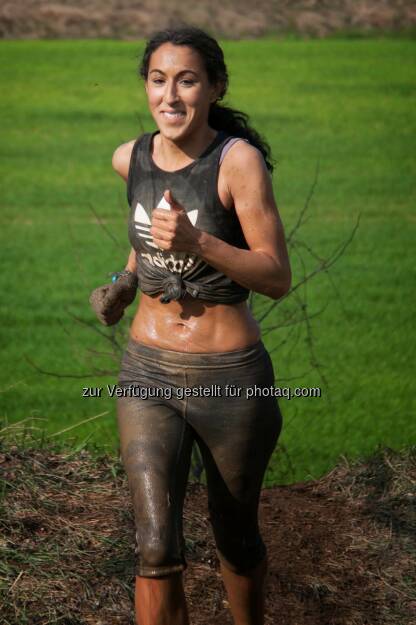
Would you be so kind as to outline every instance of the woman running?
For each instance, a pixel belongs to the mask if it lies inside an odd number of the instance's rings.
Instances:
[[[129,236],[132,247],[125,270],[114,275],[115,281],[94,291],[90,300],[103,324],[115,324],[123,315],[124,308],[134,300],[138,286],[141,292],[140,304],[130,329],[130,339],[123,357],[119,381],[124,395],[117,400],[121,455],[133,501],[136,529],[136,566],[135,605],[137,625],[185,625],[189,624],[182,577],[186,565],[182,527],[182,513],[193,443],[199,446],[206,473],[210,519],[230,608],[236,625],[261,625],[264,621],[264,581],[267,565],[266,549],[258,528],[258,506],[263,477],[281,431],[282,419],[276,398],[262,396],[261,388],[274,386],[273,365],[246,301],[251,290],[277,300],[290,290],[291,274],[283,228],[273,195],[269,147],[249,125],[247,115],[219,104],[227,91],[228,77],[222,50],[213,38],[195,27],[162,30],[148,40],[140,66],[151,114],[158,129],[120,146],[113,155],[113,168],[126,182],[130,207]]]

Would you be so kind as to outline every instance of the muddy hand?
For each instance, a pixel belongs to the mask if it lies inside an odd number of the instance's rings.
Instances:
[[[164,198],[170,205],[171,209],[167,210],[159,208],[154,209],[152,216],[152,224],[150,232],[156,245],[164,250],[182,252],[192,252],[196,245],[200,231],[194,227],[189,218],[185,209],[173,196],[171,190],[164,191]]]

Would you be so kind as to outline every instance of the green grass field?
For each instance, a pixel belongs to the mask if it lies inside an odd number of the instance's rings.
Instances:
[[[310,191],[319,162],[317,182],[303,224],[294,237],[298,245],[291,250],[295,285],[306,272],[320,264],[307,250],[307,246],[323,259],[349,237],[360,213],[360,224],[350,245],[329,272],[321,272],[280,305],[264,322],[264,327],[280,323],[292,311],[310,316],[310,333],[305,322],[264,333],[264,343],[271,352],[279,385],[322,387],[322,398],[280,400],[285,426],[265,484],[289,482],[318,477],[333,466],[340,454],[354,457],[371,452],[379,443],[396,448],[416,442],[414,353],[415,215],[415,115],[411,97],[416,89],[415,43],[409,39],[371,39],[367,40],[261,41],[223,43],[230,79],[229,104],[250,114],[253,125],[269,140],[277,163],[274,180],[277,201],[287,233],[292,229]],[[119,357],[92,355],[91,351],[112,353],[111,337],[126,335],[127,325],[115,330],[99,327],[87,302],[90,291],[107,280],[107,273],[123,267],[129,248],[125,223],[128,209],[123,183],[111,169],[111,154],[118,144],[154,128],[135,69],[144,44],[104,41],[4,41],[0,43],[2,144],[1,243],[3,266],[1,277],[1,331],[0,414],[4,428],[23,419],[53,434],[96,415],[102,415],[61,435],[117,451],[118,441],[114,398],[82,399],[82,387],[115,383]],[[37,372],[33,365],[45,371],[84,377],[53,377]],[[98,367],[110,373],[101,379],[92,375]],[[106,235],[101,220],[115,240]]]

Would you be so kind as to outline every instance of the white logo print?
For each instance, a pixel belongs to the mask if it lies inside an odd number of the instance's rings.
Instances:
[[[161,250],[154,242],[150,233],[151,221],[142,205],[138,202],[135,209],[134,219],[137,235],[142,238],[147,245],[158,250],[157,254],[153,255],[149,253],[141,253],[141,256],[145,258],[153,265],[160,267],[164,267],[172,271],[181,273],[194,265],[195,260],[195,256],[189,256],[184,252],[179,252],[171,253],[169,257],[165,258]],[[187,215],[193,225],[195,226],[198,214],[198,208],[188,212]],[[163,195],[156,208],[161,208],[167,210],[171,210],[170,205],[165,199]]]
[[[145,239],[145,243],[151,247],[159,249],[157,245],[153,241],[150,231],[151,222],[143,206],[138,202],[136,206],[134,217],[135,227],[137,231],[137,235]],[[194,227],[195,225],[198,214],[198,209],[195,209],[188,212],[187,215]],[[166,210],[170,210],[170,204],[165,199],[163,195],[156,208],[161,208]]]
[[[137,231],[137,235],[145,239],[147,244],[153,247],[158,248],[153,242],[152,236],[150,234],[150,230],[151,222],[143,206],[138,202],[136,206],[134,217],[135,227]]]
[[[198,209],[195,209],[188,212],[187,215],[191,222],[194,227],[195,225],[198,214]],[[157,206],[157,208],[161,208],[167,210],[171,210],[170,205],[165,199],[163,195],[160,201]]]

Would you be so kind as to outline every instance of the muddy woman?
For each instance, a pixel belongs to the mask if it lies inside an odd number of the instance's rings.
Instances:
[[[283,425],[277,400],[271,396],[247,399],[245,393],[202,395],[184,393],[183,388],[269,386],[274,384],[273,366],[247,302],[251,290],[277,300],[290,290],[291,274],[283,227],[273,194],[271,175],[273,170],[269,146],[249,124],[249,116],[219,103],[227,92],[228,76],[223,53],[216,40],[193,26],[159,31],[147,42],[140,66],[149,109],[158,129],[119,146],[113,156],[113,168],[126,182],[130,213],[128,231],[131,249],[125,269],[114,274],[112,283],[96,289],[89,299],[101,322],[109,326],[118,322],[140,288],[140,302],[130,329],[130,338],[121,363],[119,386],[171,388],[173,392],[146,398],[126,395],[116,399],[121,455],[131,493],[136,524],[135,613],[137,625],[187,625],[189,621],[182,575],[187,566],[182,524],[182,515],[193,442],[198,445],[206,474],[209,510],[220,568],[235,625],[261,625],[264,621],[264,581],[267,568],[267,552],[258,527],[258,503],[263,478]]]

